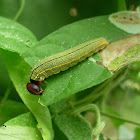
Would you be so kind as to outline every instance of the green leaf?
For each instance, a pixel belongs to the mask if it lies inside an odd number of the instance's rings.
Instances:
[[[27,63],[32,67],[40,60],[46,57],[63,51],[82,43],[95,38],[102,37],[106,38],[109,42],[128,36],[128,34],[118,29],[116,31],[116,27],[109,22],[108,17],[109,16],[103,16],[101,17],[97,17],[80,21],[64,27],[51,34],[42,40],[22,55]],[[86,60],[71,68],[66,71],[62,72],[47,79],[47,87],[40,99],[40,103],[46,106],[61,100],[77,92],[96,85],[102,82],[107,79],[112,75],[107,69],[100,65],[95,62],[98,61],[102,61],[98,54],[96,54],[90,59],[86,59]],[[93,59],[95,60],[93,63]]]
[[[10,51],[19,53],[20,54],[29,49],[29,46],[31,46],[36,43],[36,39],[33,35],[28,29],[21,25],[11,20],[1,17],[0,18],[0,41],[1,39],[0,44],[0,48]]]
[[[34,44],[36,41],[35,37],[31,34],[29,30],[13,21],[1,18],[2,26],[3,24],[4,29],[3,34],[6,36],[0,36],[0,40],[1,38],[3,41],[0,46],[0,52],[7,69],[8,72],[13,83],[14,84],[17,91],[25,104],[31,111],[34,115],[38,122],[38,127],[42,128],[43,133],[42,134],[42,135],[45,140],[49,140],[53,138],[53,132],[52,128],[51,119],[50,113],[48,108],[43,106],[38,103],[38,99],[37,95],[36,97],[32,95],[28,92],[26,88],[26,84],[29,80],[30,67],[25,62],[21,57],[20,54],[29,49],[26,44],[29,39],[28,45],[30,46],[30,44]],[[5,37],[10,34],[9,39]],[[6,48],[7,45],[6,43],[11,44],[7,47]],[[21,45],[21,40],[23,41]],[[20,41],[17,40],[19,39]]]
[[[32,67],[40,60],[44,58],[45,57],[64,51],[72,47],[76,47],[75,46],[87,41],[97,38],[102,37],[106,38],[109,42],[111,42],[128,36],[129,34],[121,30],[116,28],[114,25],[109,22],[108,17],[109,16],[98,16],[100,17],[96,17],[79,21],[63,27],[53,33],[49,35],[43,39],[38,43],[31,48],[31,49],[27,51],[22,55],[27,63]],[[111,29],[111,33],[110,31]]]
[[[110,70],[116,71],[125,65],[133,61],[140,59],[140,42],[139,44],[140,40],[140,34],[139,34],[125,38],[119,40],[111,43],[101,52],[101,55],[103,59],[103,65],[106,67]]]
[[[111,69],[115,69],[121,66],[122,68],[122,65],[127,64],[130,62],[131,62],[138,59],[139,57],[140,59],[140,49],[139,51],[140,44],[138,45],[133,46],[133,48],[130,48],[130,49],[126,51],[124,55],[118,58],[117,58],[110,63],[109,66]]]
[[[64,115],[60,115],[56,116],[54,120],[59,129],[66,135],[69,140],[83,140],[81,139],[91,140],[92,134],[90,133],[92,133],[91,129],[87,123],[86,121],[81,118],[77,116],[73,116],[70,114],[62,114]]]
[[[42,104],[38,104],[39,96],[35,96],[30,94],[27,90],[25,84],[29,82],[30,72],[30,66],[16,53],[9,51],[14,51],[20,53],[26,52],[22,55],[28,63],[32,66],[39,60],[47,56],[63,51],[67,49],[75,46],[83,42],[93,39],[93,38],[104,37],[110,41],[113,41],[124,37],[130,35],[125,32],[118,29],[108,21],[108,16],[102,16],[104,17],[99,17],[83,20],[64,27],[45,38],[30,49],[25,52],[25,50],[16,50],[17,45],[14,49],[9,48],[5,48],[5,44],[2,44],[0,51],[9,73],[10,77],[14,84],[20,96],[24,102],[34,115],[38,122],[38,127],[42,128],[43,132],[42,135],[44,139],[53,139],[53,131],[52,129],[50,113],[47,107],[41,105],[48,105],[54,103],[71,95],[77,92],[90,87],[98,84],[102,82],[112,76],[111,72],[106,68],[96,62],[103,62],[98,53],[96,54],[89,59],[87,59],[84,61],[64,72],[62,72],[47,79],[47,87],[44,93],[41,97],[39,102]],[[9,43],[14,44],[18,40],[14,39]],[[28,40],[32,41],[32,37],[28,36]],[[12,30],[13,36],[17,33]],[[10,21],[10,24],[14,24],[15,22]],[[23,38],[22,34],[19,38]],[[109,32],[111,28],[112,32]],[[22,45],[23,47],[26,43]],[[94,59],[96,61],[91,61]]]
[[[53,120],[53,124],[54,136],[54,140],[58,140],[58,138],[61,140],[68,140],[68,139],[64,133],[58,128],[54,121]]]
[[[17,91],[25,104],[30,110],[34,115],[37,120],[38,124],[38,127],[42,129],[43,132],[42,135],[45,140],[51,140],[53,137],[53,132],[52,128],[51,119],[50,113],[48,108],[43,106],[40,104],[38,102],[39,97],[37,96],[35,96],[29,93],[26,88],[26,84],[28,81],[30,70],[29,64],[28,66],[23,59],[16,53],[10,52],[4,50],[0,50],[2,57],[5,63],[11,79],[13,82]]]
[[[36,127],[37,123],[35,119],[31,113],[29,112],[30,113],[26,113],[19,116],[10,120],[6,123],[5,122],[5,126],[1,126],[0,129],[0,138],[3,140],[9,140],[7,139],[14,140],[24,139],[37,140],[43,140],[41,134],[37,128]]]
[[[113,24],[118,28],[125,31],[126,32],[136,34],[136,33],[140,33],[140,12],[134,11],[122,11],[120,12],[114,13],[111,15],[110,15],[109,19],[112,24]]]

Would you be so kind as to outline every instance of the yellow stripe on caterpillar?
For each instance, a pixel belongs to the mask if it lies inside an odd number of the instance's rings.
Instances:
[[[76,47],[71,48],[63,52],[56,54],[53,55],[45,58],[38,62],[33,68],[31,72],[31,74],[30,79],[36,81],[42,81],[46,78],[54,74],[56,74],[69,68],[75,65],[79,62],[80,62],[88,57],[89,57],[100,50],[107,46],[108,42],[105,38],[96,38],[98,39],[91,40],[76,46]]]

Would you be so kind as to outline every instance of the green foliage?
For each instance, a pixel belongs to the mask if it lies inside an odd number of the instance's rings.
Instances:
[[[41,1],[35,0],[33,5],[32,0],[23,0],[19,2],[15,1],[12,4],[10,0],[2,0],[0,3],[0,12],[3,17],[0,17],[0,57],[3,59],[0,59],[0,84],[0,126],[0,139],[4,140],[11,139],[16,140],[20,139],[41,140],[89,140],[93,139],[98,140],[124,138],[129,136],[132,140],[140,139],[139,130],[140,123],[139,118],[140,113],[139,109],[140,99],[140,73],[139,75],[140,67],[140,50],[139,35],[135,35],[126,31],[109,21],[109,18],[112,13],[124,10],[129,6],[127,2],[119,0],[107,2],[102,0],[102,4],[98,1],[75,1],[71,1],[67,2],[63,0],[61,2],[55,1]],[[34,95],[29,93],[26,88],[26,83],[29,83],[31,69],[37,62],[45,57],[58,53],[87,41],[100,37],[105,37],[114,46],[108,45],[107,48],[65,71],[47,78],[44,85],[46,88],[43,95]],[[126,37],[132,35],[132,41],[128,42]],[[131,30],[136,30],[136,24],[131,25]],[[128,29],[130,23],[123,25]],[[16,21],[8,19],[8,18],[15,19]],[[43,39],[39,41],[35,38]],[[129,123],[128,126],[125,122]],[[68,23],[73,23],[68,25]]]
[[[23,139],[40,140],[42,140],[42,138],[41,134],[36,127],[37,123],[35,119],[31,113],[26,113],[24,114],[19,116],[15,118],[10,120],[6,123],[5,122],[5,126],[2,127],[0,131],[1,140],[2,139],[4,140],[9,139],[16,139],[14,140]]]
[[[64,115],[59,115],[56,117],[55,118],[55,122],[56,124],[62,132],[66,135],[69,140],[76,140],[87,139],[91,139],[91,130],[88,124],[82,119],[77,116],[74,116],[70,114],[62,114]]]

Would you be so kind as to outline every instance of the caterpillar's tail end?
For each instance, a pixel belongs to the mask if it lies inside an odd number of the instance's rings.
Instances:
[[[26,86],[29,92],[35,95],[42,95],[42,94],[44,90],[38,85],[34,83],[27,83]]]

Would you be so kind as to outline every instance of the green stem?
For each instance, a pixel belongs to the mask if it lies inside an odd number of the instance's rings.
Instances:
[[[110,114],[102,112],[101,111],[101,115],[115,119],[128,123],[129,123],[140,126],[140,123],[128,120],[125,119],[118,116],[117,116]]]
[[[76,102],[74,106],[78,106],[82,104],[86,104],[91,103],[101,96],[102,95],[109,92],[110,91],[120,83],[120,81],[124,78],[123,74],[124,76],[125,69],[123,69],[119,71],[108,80],[104,82],[104,83],[99,86],[85,98],[77,102]],[[110,82],[115,81],[112,83]]]
[[[100,110],[103,110],[101,111],[105,110],[106,106],[106,101],[108,96],[108,92],[107,94],[105,94],[100,98],[99,102],[99,106]]]
[[[13,87],[12,82],[11,82],[6,90],[6,91],[3,98],[2,98],[0,106],[0,115],[2,113],[2,109],[4,105],[7,100],[9,95],[12,88]]]
[[[12,82],[11,82],[6,90],[6,91],[3,98],[1,102],[2,102],[3,105],[7,100],[9,95],[12,88],[13,87]]]
[[[96,116],[97,119],[98,120],[96,121],[98,126],[100,123],[100,119],[101,121],[100,116],[100,112],[97,106],[93,104],[87,104],[89,105],[79,107],[73,110],[72,113],[74,115],[80,114],[80,113],[85,111],[90,110],[94,112],[95,112],[95,113],[97,117]]]
[[[21,3],[21,4],[20,8],[16,14],[16,15],[13,20],[16,21],[17,21],[17,20],[21,14],[21,13],[23,10],[25,4],[25,0],[22,0]]]

